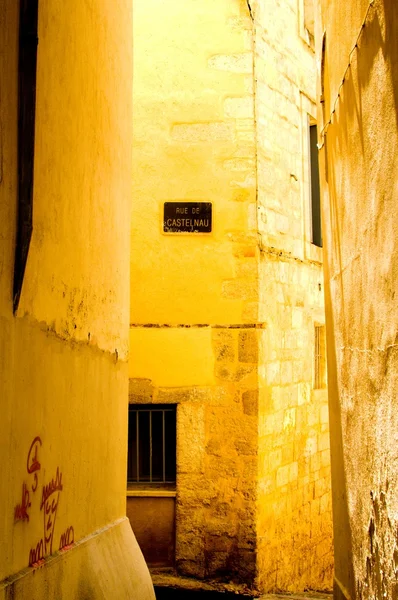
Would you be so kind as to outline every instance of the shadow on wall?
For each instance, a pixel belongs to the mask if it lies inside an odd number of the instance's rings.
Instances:
[[[378,53],[381,49],[386,66],[391,78],[391,89],[394,95],[396,125],[398,128],[398,45],[396,42],[396,34],[398,30],[398,6],[395,0],[379,0],[379,4],[375,1],[374,8],[370,11],[366,26],[362,35],[362,43],[366,48],[366,52],[357,51],[358,69],[359,78],[358,82],[360,91],[364,90],[368,87]],[[361,96],[358,97],[358,106],[349,104],[345,107],[349,115],[350,115],[353,108],[357,107],[358,112],[357,117],[359,125],[363,122]],[[381,7],[383,7],[384,16],[383,19],[384,23],[381,25],[379,17]],[[360,128],[362,150],[364,147],[363,128]]]
[[[382,45],[383,55],[388,65],[392,80],[392,89],[394,94],[395,108],[396,124],[398,128],[398,46],[397,42],[398,20],[398,6],[396,0],[383,0],[386,32],[384,45]]]
[[[341,395],[339,387],[340,378],[337,369],[338,359],[336,349],[336,329],[334,316],[336,312],[336,307],[332,298],[330,286],[330,281],[334,273],[328,272],[333,262],[334,257],[330,256],[328,261],[325,256],[324,265],[325,273],[325,310],[327,317],[327,354],[329,417],[331,461],[331,471],[333,506],[333,531],[335,551],[335,572],[333,596],[335,600],[345,600],[349,597],[355,599],[355,581],[353,559],[352,533],[347,500],[347,473],[344,455],[344,450],[341,407],[340,402]],[[329,205],[323,208],[330,213],[326,219],[324,229],[329,242],[325,244],[324,251],[325,255],[327,251],[334,254],[337,264],[335,268],[340,276],[343,271],[342,256],[341,252],[342,244],[342,221],[340,213],[334,168],[335,152],[334,146],[330,150],[326,139],[324,159],[325,178],[330,191],[328,195]],[[340,302],[337,313],[340,321],[346,322],[345,294],[341,276],[335,279],[335,285],[340,285],[339,298]],[[324,62],[324,80],[323,84],[324,96],[330,98],[329,67],[330,54],[326,53],[323,58]],[[340,120],[336,113],[335,118],[336,123]]]
[[[335,552],[335,570],[336,574],[345,573],[345,586],[335,576],[333,596],[335,600],[346,600],[347,594],[343,593],[346,587],[350,597],[355,598],[355,584],[352,549],[352,535],[347,500],[347,485],[343,443],[342,420],[340,404],[340,396],[338,387],[337,366],[337,360],[331,302],[330,288],[328,284],[325,288],[325,300],[326,314],[330,315],[328,330],[334,333],[327,339],[328,351],[328,379],[331,451],[331,470],[333,501],[333,532],[335,543],[340,548],[339,552]],[[338,219],[329,222],[334,223],[334,227],[338,228]],[[338,207],[334,207],[335,214]]]

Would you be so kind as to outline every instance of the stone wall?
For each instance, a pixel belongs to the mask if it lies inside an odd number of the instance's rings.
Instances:
[[[201,577],[227,576],[254,583],[256,571],[256,524],[258,343],[258,252],[256,231],[247,226],[255,214],[256,180],[253,80],[252,23],[245,0],[205,0],[199,4],[194,0],[161,4],[156,0],[135,3],[135,151],[132,241],[132,279],[130,389],[130,402],[177,403],[177,439],[176,565],[180,573]],[[209,235],[167,236],[161,233],[163,202],[176,200],[213,202],[213,232]]]
[[[260,390],[259,421],[259,503],[258,526],[259,577],[265,589],[330,589],[333,566],[328,411],[326,389],[313,389],[314,349],[314,315],[311,304],[311,295],[323,297],[319,289],[322,281],[318,265],[306,265],[292,259],[268,256],[264,257],[262,265],[266,295],[274,299],[272,310],[267,304],[268,321],[262,337],[260,376],[263,386]],[[316,321],[322,322],[322,311],[314,314]]]
[[[308,125],[310,118],[315,117],[316,78],[314,53],[306,27],[304,5],[286,0],[282,5],[253,1],[255,61],[255,112],[257,128],[257,156],[258,190],[257,222],[260,240],[259,285],[259,321],[267,323],[261,339],[259,367],[259,457],[258,534],[259,586],[265,590],[330,589],[333,568],[330,478],[330,459],[326,378],[321,389],[314,389],[315,326],[324,326],[322,249],[311,244]]]
[[[135,1],[135,160],[132,241],[132,304],[131,308],[130,403],[172,403],[177,405],[177,469],[176,566],[180,573],[201,577],[231,577],[261,588],[292,590],[330,588],[332,563],[328,433],[326,389],[313,390],[314,326],[324,324],[323,303],[322,252],[310,243],[307,114],[314,114],[315,60],[313,50],[301,36],[296,6],[288,1],[268,12],[243,0],[188,0],[163,4]],[[166,235],[161,232],[164,201],[212,201],[215,227],[210,235]]]
[[[177,404],[177,474],[176,539],[176,567],[180,573],[198,577],[225,577],[253,583],[256,576],[256,504],[257,482],[258,362],[258,338],[262,331],[256,327],[208,326],[206,331],[214,358],[214,384],[206,386],[153,386],[150,380],[131,379],[130,384],[130,402],[137,403]]]

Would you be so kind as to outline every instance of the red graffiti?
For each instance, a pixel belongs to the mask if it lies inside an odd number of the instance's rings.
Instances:
[[[48,500],[44,506],[44,538],[45,554],[52,554],[52,546],[54,533],[54,529],[59,498],[59,492],[57,498],[57,499],[54,498],[52,501]]]
[[[59,550],[65,549],[71,546],[74,542],[74,530],[73,526],[71,526],[66,529],[66,531],[61,535],[60,540]]]
[[[38,447],[42,445],[42,441],[40,437],[36,436],[33,441],[30,447],[27,458],[27,472],[30,474],[34,473],[34,483],[32,486],[32,491],[35,492],[37,488],[38,484],[38,480],[37,471],[41,470],[41,465],[38,459]]]
[[[42,443],[40,436],[36,436],[33,441],[31,445],[28,453],[27,462],[27,471],[29,474],[41,469],[41,465],[37,457],[38,450],[38,446],[43,444]]]
[[[40,508],[41,510],[47,501],[49,497],[57,491],[61,491],[63,489],[62,480],[62,473],[59,472],[59,468],[57,466],[56,476],[45,486],[43,486],[42,496]]]
[[[28,510],[31,506],[30,497],[29,491],[25,483],[23,483],[22,490],[22,499],[21,503],[16,506],[14,510],[14,521],[29,521],[29,517]]]
[[[41,511],[44,507],[43,513],[44,519],[44,544],[45,554],[52,554],[52,546],[54,533],[54,529],[58,505],[60,492],[63,488],[62,481],[62,473],[59,472],[59,468],[57,467],[56,475],[47,485],[43,486],[41,503],[40,507]]]
[[[46,556],[52,553],[55,525],[60,495],[60,493],[63,489],[62,474],[58,466],[55,475],[47,484],[43,485],[42,490],[40,504],[40,511],[43,510],[43,536],[34,548],[29,551],[29,567],[37,567],[43,564]],[[33,440],[30,446],[27,457],[26,465],[27,473],[33,476],[33,482],[29,490],[27,482],[22,484],[22,501],[14,507],[14,517],[15,521],[29,521],[30,518],[28,510],[31,506],[31,493],[35,493],[38,488],[38,473],[41,469],[41,464],[39,460],[39,454],[42,443],[41,437],[36,436]],[[70,547],[74,544],[74,527],[70,525],[60,537],[59,549],[64,550]]]
[[[43,540],[41,539],[36,546],[36,548],[31,549],[29,555],[29,566],[38,566],[44,562],[44,549]]]

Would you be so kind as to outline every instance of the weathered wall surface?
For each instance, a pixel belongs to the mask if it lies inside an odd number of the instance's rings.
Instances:
[[[177,451],[176,564],[180,572],[201,577],[228,574],[252,581],[255,575],[255,528],[257,397],[257,236],[249,233],[248,220],[254,212],[256,192],[251,21],[245,0],[164,2],[135,2],[134,177],[134,203],[132,225],[132,272],[130,402],[177,403]],[[211,235],[165,235],[161,233],[164,201],[212,201],[214,226]]]
[[[126,418],[129,281],[129,223],[126,217],[130,212],[131,133],[126,126],[131,117],[132,56],[131,47],[132,14],[129,2],[87,2],[71,7],[53,1],[39,3],[35,163],[33,205],[33,233],[18,314],[12,314],[12,288],[16,231],[17,189],[18,3],[6,0],[0,7],[0,77],[2,84],[0,103],[0,386],[2,413],[0,424],[1,471],[0,510],[2,517],[0,544],[0,597],[27,598],[139,597],[154,598],[149,574],[125,516]]]
[[[282,6],[267,2],[253,2],[255,58],[258,190],[257,224],[260,238],[259,289],[259,320],[267,323],[261,340],[259,376],[259,456],[258,537],[259,585],[265,590],[331,589],[333,568],[329,436],[326,379],[321,389],[314,389],[315,326],[324,325],[322,250],[311,243],[309,180],[309,119],[316,117],[315,98],[316,94],[315,57],[305,25],[304,3],[285,1]]]
[[[192,1],[159,6],[156,2],[156,20],[151,13],[150,6],[141,1],[136,3],[134,37],[137,41],[135,53],[134,170],[134,190],[140,201],[133,206],[132,236],[133,250],[132,267],[142,283],[132,297],[131,313],[135,324],[200,324],[213,323],[228,324],[254,320],[244,312],[249,301],[256,298],[256,267],[253,259],[256,249],[255,238],[247,237],[249,205],[254,211],[255,201],[255,150],[252,89],[253,85],[251,24],[246,3],[242,0],[197,3]],[[161,236],[164,201],[213,201],[214,221],[213,234],[206,236]],[[143,341],[148,336],[157,335],[157,331],[133,331],[132,340]],[[253,264],[250,279],[242,270]],[[169,39],[167,32],[173,31],[173,39]]]
[[[200,577],[233,576],[265,590],[325,589],[331,586],[332,554],[331,543],[330,468],[326,389],[313,390],[314,324],[323,325],[322,252],[309,242],[308,114],[315,115],[315,61],[313,51],[301,37],[296,3],[265,9],[241,0],[193,1],[159,3],[154,0],[135,2],[134,193],[132,236],[132,273],[130,403],[177,403],[177,464],[176,565],[180,572]],[[162,235],[163,202],[174,201],[212,201],[215,227],[211,235]]]
[[[319,2],[318,31],[327,31],[322,73],[324,102],[319,111],[324,126],[329,121],[352,50],[351,65],[346,74],[334,115],[325,137],[321,137],[321,171],[323,182],[323,214],[325,230],[328,336],[328,362],[331,392],[330,397],[332,469],[336,566],[335,581],[335,598],[395,598],[397,594],[397,426],[396,396],[397,392],[397,226],[396,219],[398,164],[397,154],[398,60],[396,37],[398,26],[398,10],[396,2],[377,0],[370,6],[365,0],[355,3]],[[366,14],[365,26],[355,47]],[[317,52],[321,59],[321,44]]]

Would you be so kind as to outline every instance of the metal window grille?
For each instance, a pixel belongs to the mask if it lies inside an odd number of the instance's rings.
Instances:
[[[326,387],[326,355],[325,332],[325,326],[321,325],[315,325],[315,335],[314,358],[314,389],[320,389]]]
[[[129,405],[128,459],[128,466],[127,479],[129,483],[146,483],[150,484],[163,483],[175,483],[176,479],[176,406],[164,405]]]

